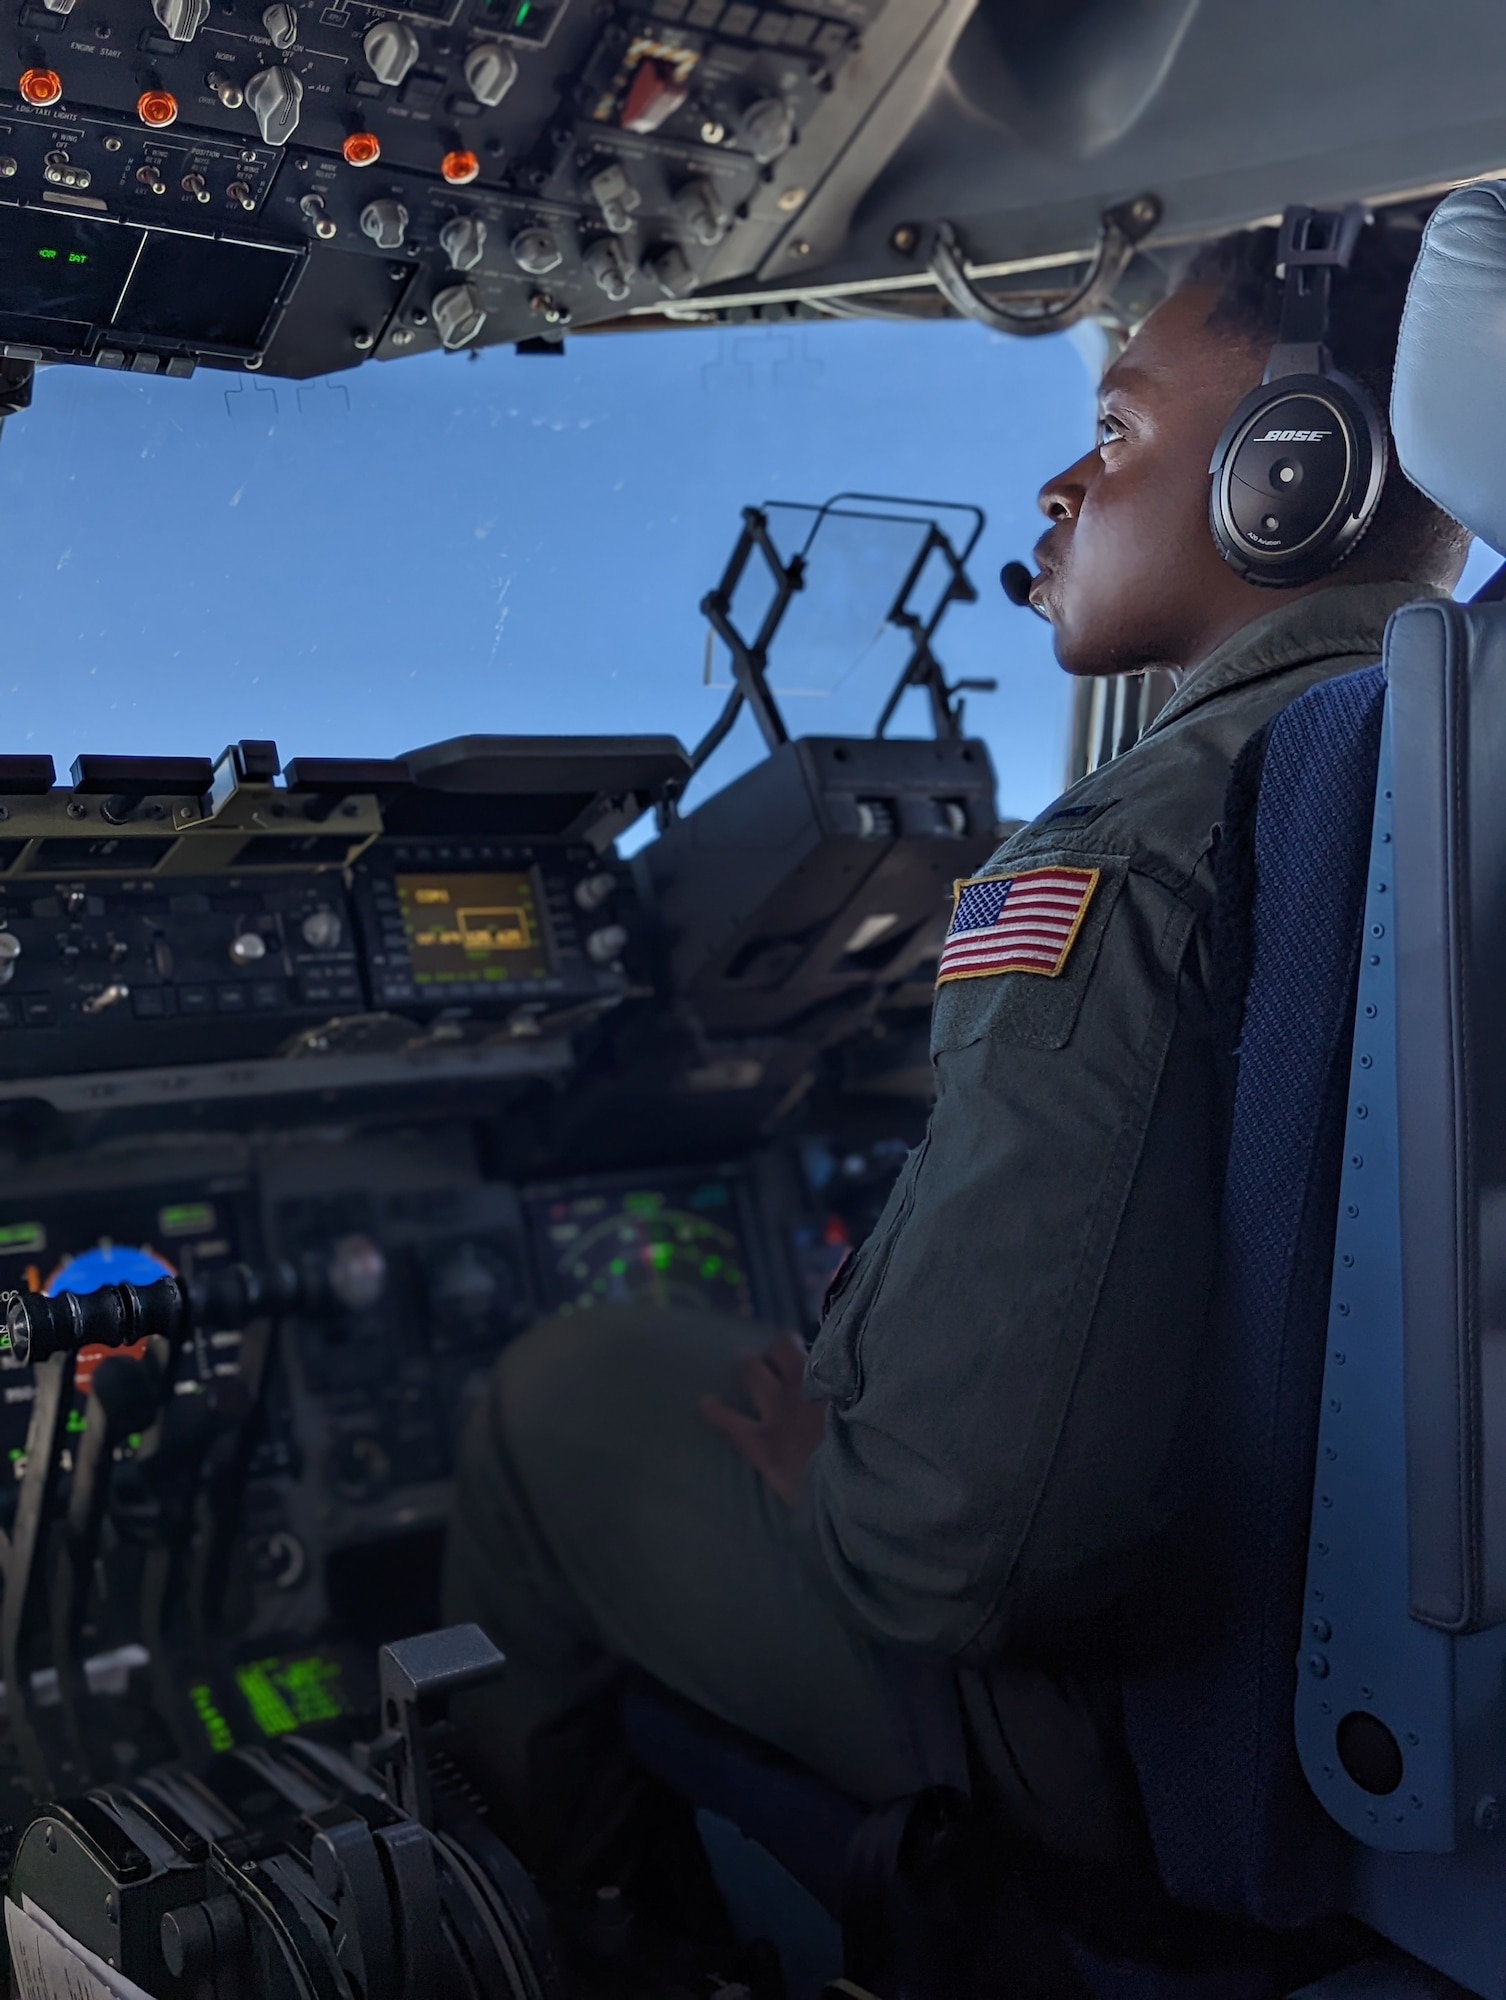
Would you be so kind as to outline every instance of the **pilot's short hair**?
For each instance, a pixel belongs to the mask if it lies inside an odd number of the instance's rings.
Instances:
[[[1328,346],[1336,368],[1362,382],[1382,412],[1388,411],[1399,329],[1410,277],[1420,247],[1421,229],[1416,216],[1396,221],[1381,215],[1361,232],[1350,266],[1332,279]],[[1377,519],[1356,551],[1355,567],[1369,576],[1453,584],[1469,546],[1469,534],[1407,479],[1393,457]],[[1181,285],[1203,287],[1214,294],[1208,325],[1265,348],[1275,344],[1279,331],[1283,288],[1275,273],[1278,230],[1264,227],[1232,233],[1198,248],[1183,271]],[[1335,573],[1341,581],[1348,564]]]

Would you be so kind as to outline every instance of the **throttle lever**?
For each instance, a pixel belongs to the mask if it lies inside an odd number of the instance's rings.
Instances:
[[[89,1294],[24,1292],[11,1294],[6,1310],[5,1339],[15,1366],[35,1365],[53,1355],[71,1352],[89,1344],[118,1349],[156,1336],[174,1346],[186,1322],[188,1302],[183,1285],[176,1277],[169,1276],[141,1289],[128,1283],[107,1285]]]

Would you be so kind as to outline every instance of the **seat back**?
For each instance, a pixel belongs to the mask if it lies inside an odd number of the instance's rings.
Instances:
[[[1320,684],[1284,710],[1242,760],[1225,826],[1221,895],[1226,945],[1246,975],[1223,1210],[1219,1289],[1191,1483],[1199,1508],[1190,1567],[1196,1591],[1176,1625],[1177,1665],[1127,1677],[1124,1692],[1126,1727],[1164,1883],[1176,1902],[1281,1927],[1301,1923],[1336,1904],[1344,1845],[1304,1782],[1293,1743],[1292,1718],[1335,1215],[1384,685],[1377,667]]]

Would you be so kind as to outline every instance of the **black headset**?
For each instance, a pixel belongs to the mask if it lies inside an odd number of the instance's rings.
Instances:
[[[1356,204],[1338,214],[1301,207],[1288,208],[1281,225],[1275,275],[1285,282],[1280,330],[1261,384],[1239,404],[1217,443],[1211,462],[1210,527],[1224,559],[1252,584],[1287,588],[1312,581],[1344,562],[1368,529],[1377,511],[1389,459],[1386,423],[1363,385],[1334,368],[1326,346],[1332,273],[1347,267],[1368,215]]]

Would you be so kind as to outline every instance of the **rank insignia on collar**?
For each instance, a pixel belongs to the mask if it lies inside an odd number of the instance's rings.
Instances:
[[[977,877],[955,884],[953,913],[941,956],[937,982],[1015,972],[1057,977],[1063,972],[1099,879],[1099,870],[1061,866],[1033,868],[1010,875]]]

